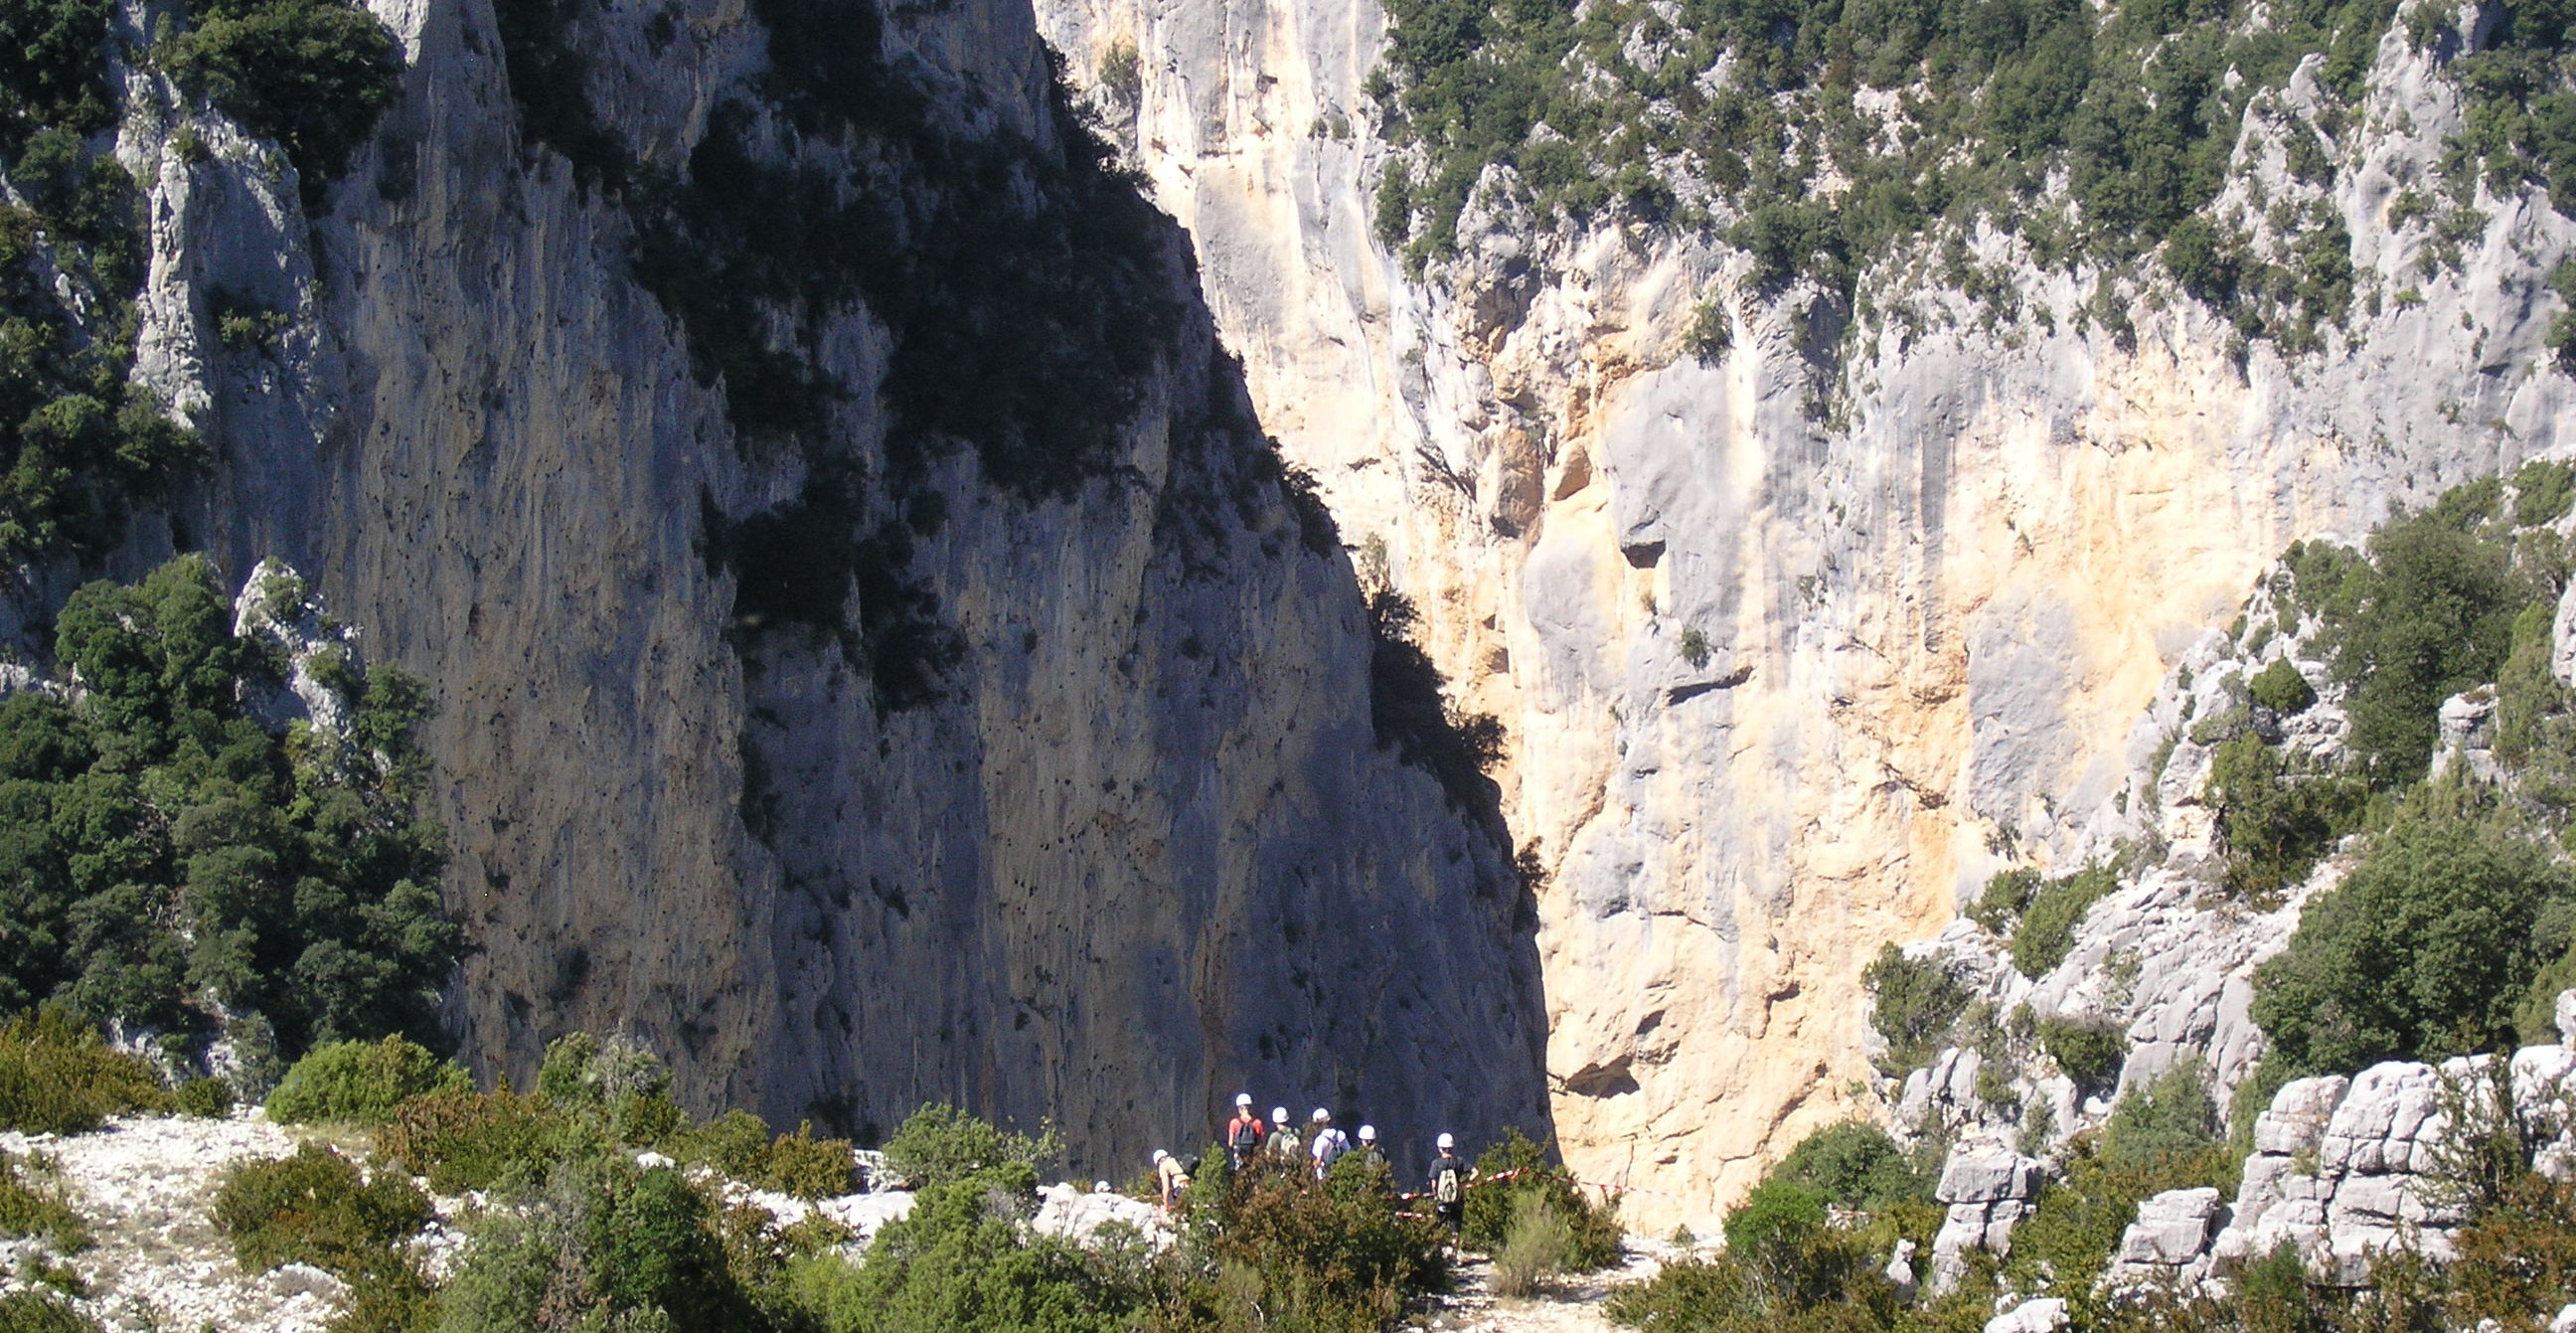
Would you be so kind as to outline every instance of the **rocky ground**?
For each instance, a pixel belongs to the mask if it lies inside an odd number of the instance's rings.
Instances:
[[[1563,1280],[1545,1293],[1529,1298],[1497,1297],[1491,1291],[1493,1268],[1489,1260],[1475,1257],[1462,1268],[1458,1292],[1438,1299],[1436,1309],[1427,1310],[1414,1321],[1417,1327],[1459,1333],[1608,1333],[1615,1328],[1603,1310],[1611,1293],[1623,1286],[1652,1279],[1663,1267],[1662,1255],[1633,1245],[1624,1248],[1622,1266]]]

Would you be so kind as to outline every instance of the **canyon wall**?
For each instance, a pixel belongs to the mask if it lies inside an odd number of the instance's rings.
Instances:
[[[1301,1108],[1324,1102],[1411,1139],[1545,1124],[1538,975],[1528,903],[1484,791],[1447,789],[1372,729],[1372,631],[1351,567],[1322,514],[1287,489],[1203,310],[1179,233],[1083,156],[1026,7],[684,4],[598,8],[482,0],[384,0],[405,64],[399,97],[310,219],[283,154],[128,66],[117,153],[148,194],[151,262],[137,375],[204,430],[219,460],[200,490],[122,559],[204,542],[236,578],[267,553],[293,561],[381,662],[427,677],[440,711],[424,729],[452,854],[448,893],[474,944],[449,1010],[473,1062],[525,1085],[546,1040],[574,1028],[634,1032],[673,1060],[685,1100],[870,1135],[932,1099],[1068,1134],[1077,1173],[1125,1176],[1152,1146],[1208,1142],[1237,1087]],[[1039,369],[956,361],[1103,295],[1153,316],[1142,348],[1043,347]],[[977,252],[952,217],[1021,237],[1076,237],[1078,294],[1009,287],[1011,252]],[[255,346],[219,336],[210,291],[282,317]],[[815,236],[833,221],[878,227],[868,247]],[[757,189],[797,191],[793,207],[743,207]],[[138,51],[151,10],[118,20]]]
[[[1500,715],[1511,733],[1505,809],[1548,873],[1538,899],[1555,1126],[1583,1177],[1630,1188],[1629,1217],[1650,1228],[1706,1223],[1805,1131],[1882,1106],[1869,1091],[1862,967],[1884,943],[1935,934],[1994,869],[2018,860],[2064,866],[2158,735],[2139,723],[2174,659],[2243,604],[2262,568],[2296,537],[2358,538],[2390,507],[2567,447],[2576,387],[2541,346],[2560,305],[2546,284],[2576,228],[2535,191],[2476,194],[2482,225],[2442,264],[2427,222],[2388,205],[2431,174],[2463,112],[2438,50],[2414,50],[2399,21],[2379,43],[2361,110],[2325,141],[2337,170],[2313,183],[2286,168],[2283,131],[2315,123],[2316,60],[2245,114],[2228,189],[2235,205],[2285,198],[2331,206],[2351,233],[2356,305],[2316,352],[2237,347],[2218,315],[2154,280],[2122,288],[2126,334],[2091,310],[2097,274],[2040,267],[2020,241],[1979,231],[1969,250],[2019,296],[2000,320],[1902,256],[1865,256],[1876,306],[1918,316],[1862,326],[1823,372],[1797,315],[1805,294],[1752,295],[1749,257],[1712,238],[1620,223],[1550,229],[1470,204],[1456,253],[1417,277],[1373,238],[1371,188],[1389,154],[1364,85],[1384,42],[1385,17],[1369,0],[1040,0],[1039,18],[1195,245],[1218,327],[1243,358],[1262,422],[1319,482],[1360,562],[1423,606],[1433,649],[1472,707]],[[1683,349],[1696,306],[1713,294],[1734,328],[1731,350],[1705,365]],[[2494,16],[2468,6],[2460,30],[2486,32]]]

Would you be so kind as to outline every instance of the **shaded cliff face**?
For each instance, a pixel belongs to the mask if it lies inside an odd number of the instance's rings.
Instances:
[[[1045,0],[1040,24],[1081,70],[1136,49],[1136,90],[1104,89],[1161,201],[1192,231],[1220,327],[1245,355],[1255,401],[1293,459],[1313,469],[1345,532],[1424,607],[1436,657],[1513,735],[1506,801],[1517,836],[1538,839],[1550,879],[1539,900],[1556,1124],[1584,1176],[1643,1187],[1627,1211],[1650,1228],[1709,1219],[1803,1133],[1850,1114],[1884,1114],[1865,1090],[1863,966],[1883,943],[1936,933],[1993,870],[2018,858],[2053,865],[2140,828],[2105,803],[2159,739],[2137,722],[2178,653],[2233,614],[2258,572],[2294,537],[2361,533],[2391,505],[2564,446],[2576,397],[2541,345],[2560,306],[2545,281],[2576,231],[2538,192],[2477,190],[2471,226],[2445,241],[2395,199],[2429,182],[2463,111],[2440,49],[2417,50],[2399,22],[2376,44],[2358,107],[2321,118],[2314,59],[2245,113],[2219,209],[2324,208],[2350,232],[2355,305],[2318,351],[2237,350],[2222,319],[2154,276],[2113,283],[2125,333],[2100,313],[2096,271],[2037,265],[2024,241],[1976,231],[1965,253],[2019,296],[2001,315],[1946,288],[1937,263],[1897,254],[1864,285],[1879,311],[1912,310],[1858,331],[1821,367],[1803,289],[1758,295],[1752,257],[1717,241],[1621,223],[1543,231],[1509,209],[1468,206],[1456,254],[1417,280],[1373,238],[1373,190],[1388,157],[1365,86],[1386,35],[1376,4],[1259,0],[1208,6]],[[1684,349],[1697,308],[1715,296],[1733,345],[1705,364]],[[2290,140],[2331,119],[2329,173],[2289,169]]]
[[[1210,1138],[1233,1091],[1371,1117],[1406,1138],[1545,1123],[1539,995],[1528,908],[1502,838],[1371,733],[1370,631],[1352,573],[1319,509],[1294,502],[1202,309],[1175,229],[1082,151],[1024,6],[718,5],[602,10],[433,0],[378,6],[407,60],[402,93],[309,230],[277,155],[134,74],[120,153],[151,196],[152,256],[138,376],[194,417],[220,455],[201,501],[182,517],[234,564],[273,550],[313,572],[370,650],[433,681],[441,711],[424,730],[453,847],[449,894],[477,946],[450,1006],[473,1059],[525,1082],[546,1039],[574,1028],[629,1030],[671,1055],[687,1096],[869,1133],[933,1099],[1068,1130],[1079,1171],[1112,1174],[1151,1146]],[[217,340],[203,292],[218,284],[292,320],[256,349]]]

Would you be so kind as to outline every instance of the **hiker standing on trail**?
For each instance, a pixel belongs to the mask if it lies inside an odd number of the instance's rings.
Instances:
[[[1337,1127],[1332,1126],[1329,1111],[1319,1107],[1312,1113],[1310,1134],[1311,1140],[1310,1155],[1313,1161],[1315,1178],[1319,1181],[1323,1180],[1334,1162],[1351,1149],[1349,1137]]]
[[[1189,1174],[1181,1160],[1164,1150],[1157,1147],[1152,1155],[1160,1193],[1162,1207],[1168,1211],[1190,1184]]]
[[[1293,1163],[1302,1161],[1303,1141],[1290,1120],[1287,1108],[1282,1106],[1273,1108],[1271,1123],[1272,1132],[1267,1145],[1271,1152],[1284,1161]]]
[[[1249,1093],[1239,1093],[1235,1101],[1235,1116],[1225,1125],[1224,1138],[1230,1170],[1239,1173],[1264,1143],[1268,1130],[1254,1113]]]
[[[1438,1154],[1431,1167],[1425,1192],[1433,1201],[1435,1216],[1448,1232],[1450,1256],[1453,1262],[1458,1258],[1463,1221],[1465,1190],[1475,1177],[1475,1169],[1455,1153],[1453,1135],[1443,1132],[1437,1138]]]
[[[1364,1163],[1374,1163],[1383,1161],[1384,1157],[1379,1147],[1376,1130],[1372,1124],[1362,1124],[1358,1131],[1356,1153]]]

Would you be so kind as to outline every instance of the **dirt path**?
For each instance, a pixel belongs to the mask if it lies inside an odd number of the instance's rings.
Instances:
[[[1662,1268],[1657,1259],[1631,1251],[1624,1254],[1624,1266],[1565,1280],[1544,1295],[1526,1299],[1498,1297],[1490,1294],[1491,1263],[1475,1259],[1460,1268],[1460,1290],[1414,1320],[1417,1327],[1453,1333],[1613,1333],[1621,1327],[1611,1323],[1602,1310],[1609,1294],[1618,1287],[1650,1279]]]

